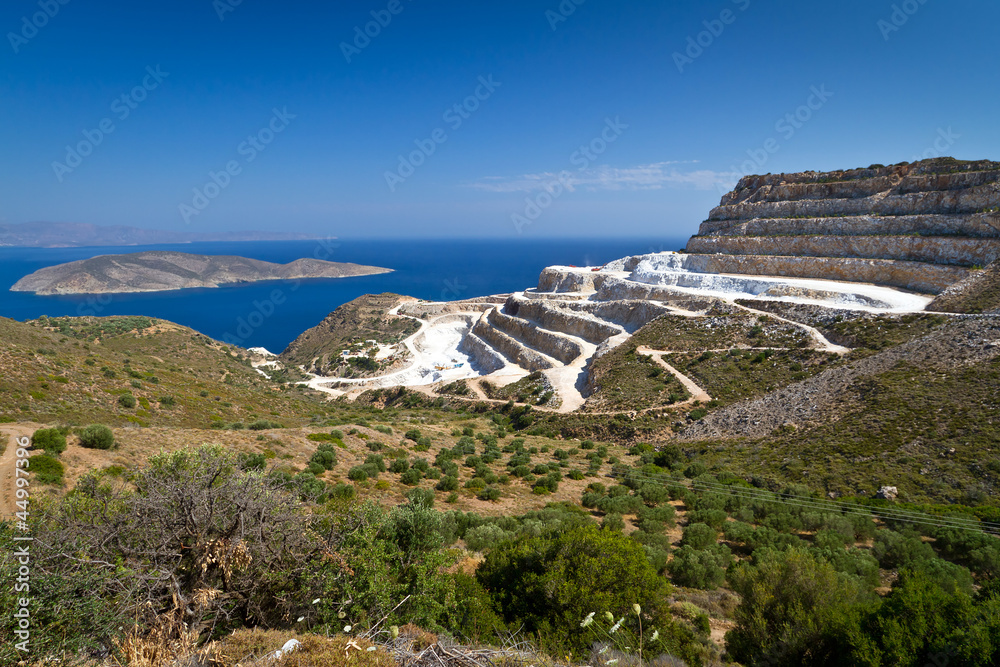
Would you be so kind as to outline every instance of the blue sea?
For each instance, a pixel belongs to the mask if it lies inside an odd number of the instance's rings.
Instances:
[[[116,315],[146,315],[186,325],[210,337],[247,347],[261,346],[277,354],[307,328],[315,326],[337,307],[363,294],[392,292],[429,300],[449,301],[521,290],[536,285],[540,270],[549,265],[599,265],[624,256],[683,248],[686,236],[636,239],[510,240],[358,240],[219,243],[144,246],[43,249],[0,247],[0,316],[23,321],[41,316]],[[17,280],[40,268],[99,255],[138,252],[149,250],[167,250],[210,255],[235,255],[284,264],[304,256],[392,268],[394,273],[331,280],[283,281],[144,294],[68,296],[44,296],[8,291]]]

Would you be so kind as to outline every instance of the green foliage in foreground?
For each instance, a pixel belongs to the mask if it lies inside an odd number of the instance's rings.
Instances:
[[[550,533],[500,545],[490,552],[477,574],[479,580],[492,594],[507,624],[521,624],[528,633],[537,634],[546,648],[585,651],[591,638],[579,631],[581,622],[590,614],[608,612],[616,618],[629,616],[636,603],[649,615],[651,625],[660,635],[650,648],[653,653],[693,653],[688,646],[695,639],[672,620],[665,608],[665,598],[670,586],[657,575],[641,546],[620,533],[601,529],[592,524],[557,533]]]
[[[794,549],[786,552],[769,551],[759,555],[753,564],[742,564],[731,572],[732,587],[744,598],[737,612],[737,628],[727,635],[727,648],[734,658],[748,665],[844,665],[921,667],[928,664],[981,666],[996,665],[1000,659],[1000,591],[994,583],[975,596],[965,591],[950,593],[931,576],[919,570],[904,570],[888,596],[884,600],[864,591],[857,582],[809,553]]]

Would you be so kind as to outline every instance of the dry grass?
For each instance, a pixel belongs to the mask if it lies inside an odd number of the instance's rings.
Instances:
[[[248,667],[252,665],[266,665],[276,667],[395,667],[395,661],[385,649],[364,639],[339,635],[331,638],[315,635],[254,629],[237,631],[223,640],[208,647],[205,651],[209,667]],[[292,638],[300,642],[300,646],[275,661],[268,658]]]
[[[504,648],[468,647],[443,642],[434,634],[412,625],[399,627],[398,636],[379,643],[364,638],[341,635],[330,637],[292,632],[255,629],[239,630],[224,638],[196,648],[192,637],[185,636],[182,628],[172,628],[164,626],[152,632],[130,635],[119,644],[119,658],[103,663],[100,667],[523,667],[529,665],[552,665],[551,660],[538,654],[529,645],[513,643]],[[275,653],[293,639],[300,643],[296,648],[276,659]]]

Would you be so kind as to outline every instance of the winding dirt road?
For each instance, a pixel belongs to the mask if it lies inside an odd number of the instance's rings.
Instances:
[[[656,363],[669,372],[680,382],[691,395],[689,401],[693,402],[700,401],[706,403],[713,400],[708,393],[688,377],[663,360],[663,355],[672,353],[668,351],[663,351],[653,350],[645,346],[640,346],[635,349],[638,354],[647,355],[651,357]]]
[[[849,354],[852,350],[849,348],[837,345],[828,340],[819,330],[811,326],[789,319],[779,316],[773,313],[752,308],[731,301],[730,304],[748,312],[778,320],[802,329],[811,336],[818,346],[819,350],[840,355]]]

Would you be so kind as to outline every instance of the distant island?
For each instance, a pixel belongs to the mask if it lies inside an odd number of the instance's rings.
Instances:
[[[0,224],[0,247],[40,247],[44,248],[65,247],[149,245],[172,243],[271,241],[310,240],[316,238],[315,234],[255,231],[196,233],[146,229],[128,226],[106,226],[78,223],[44,222],[31,222],[19,224]]]
[[[195,288],[210,288],[230,284],[315,278],[340,278],[388,273],[391,269],[347,263],[332,262],[308,258],[296,260],[286,265],[235,256],[209,256],[167,251],[150,251],[138,253],[115,255],[104,255],[40,269],[18,281],[10,290],[48,295],[153,292]]]

